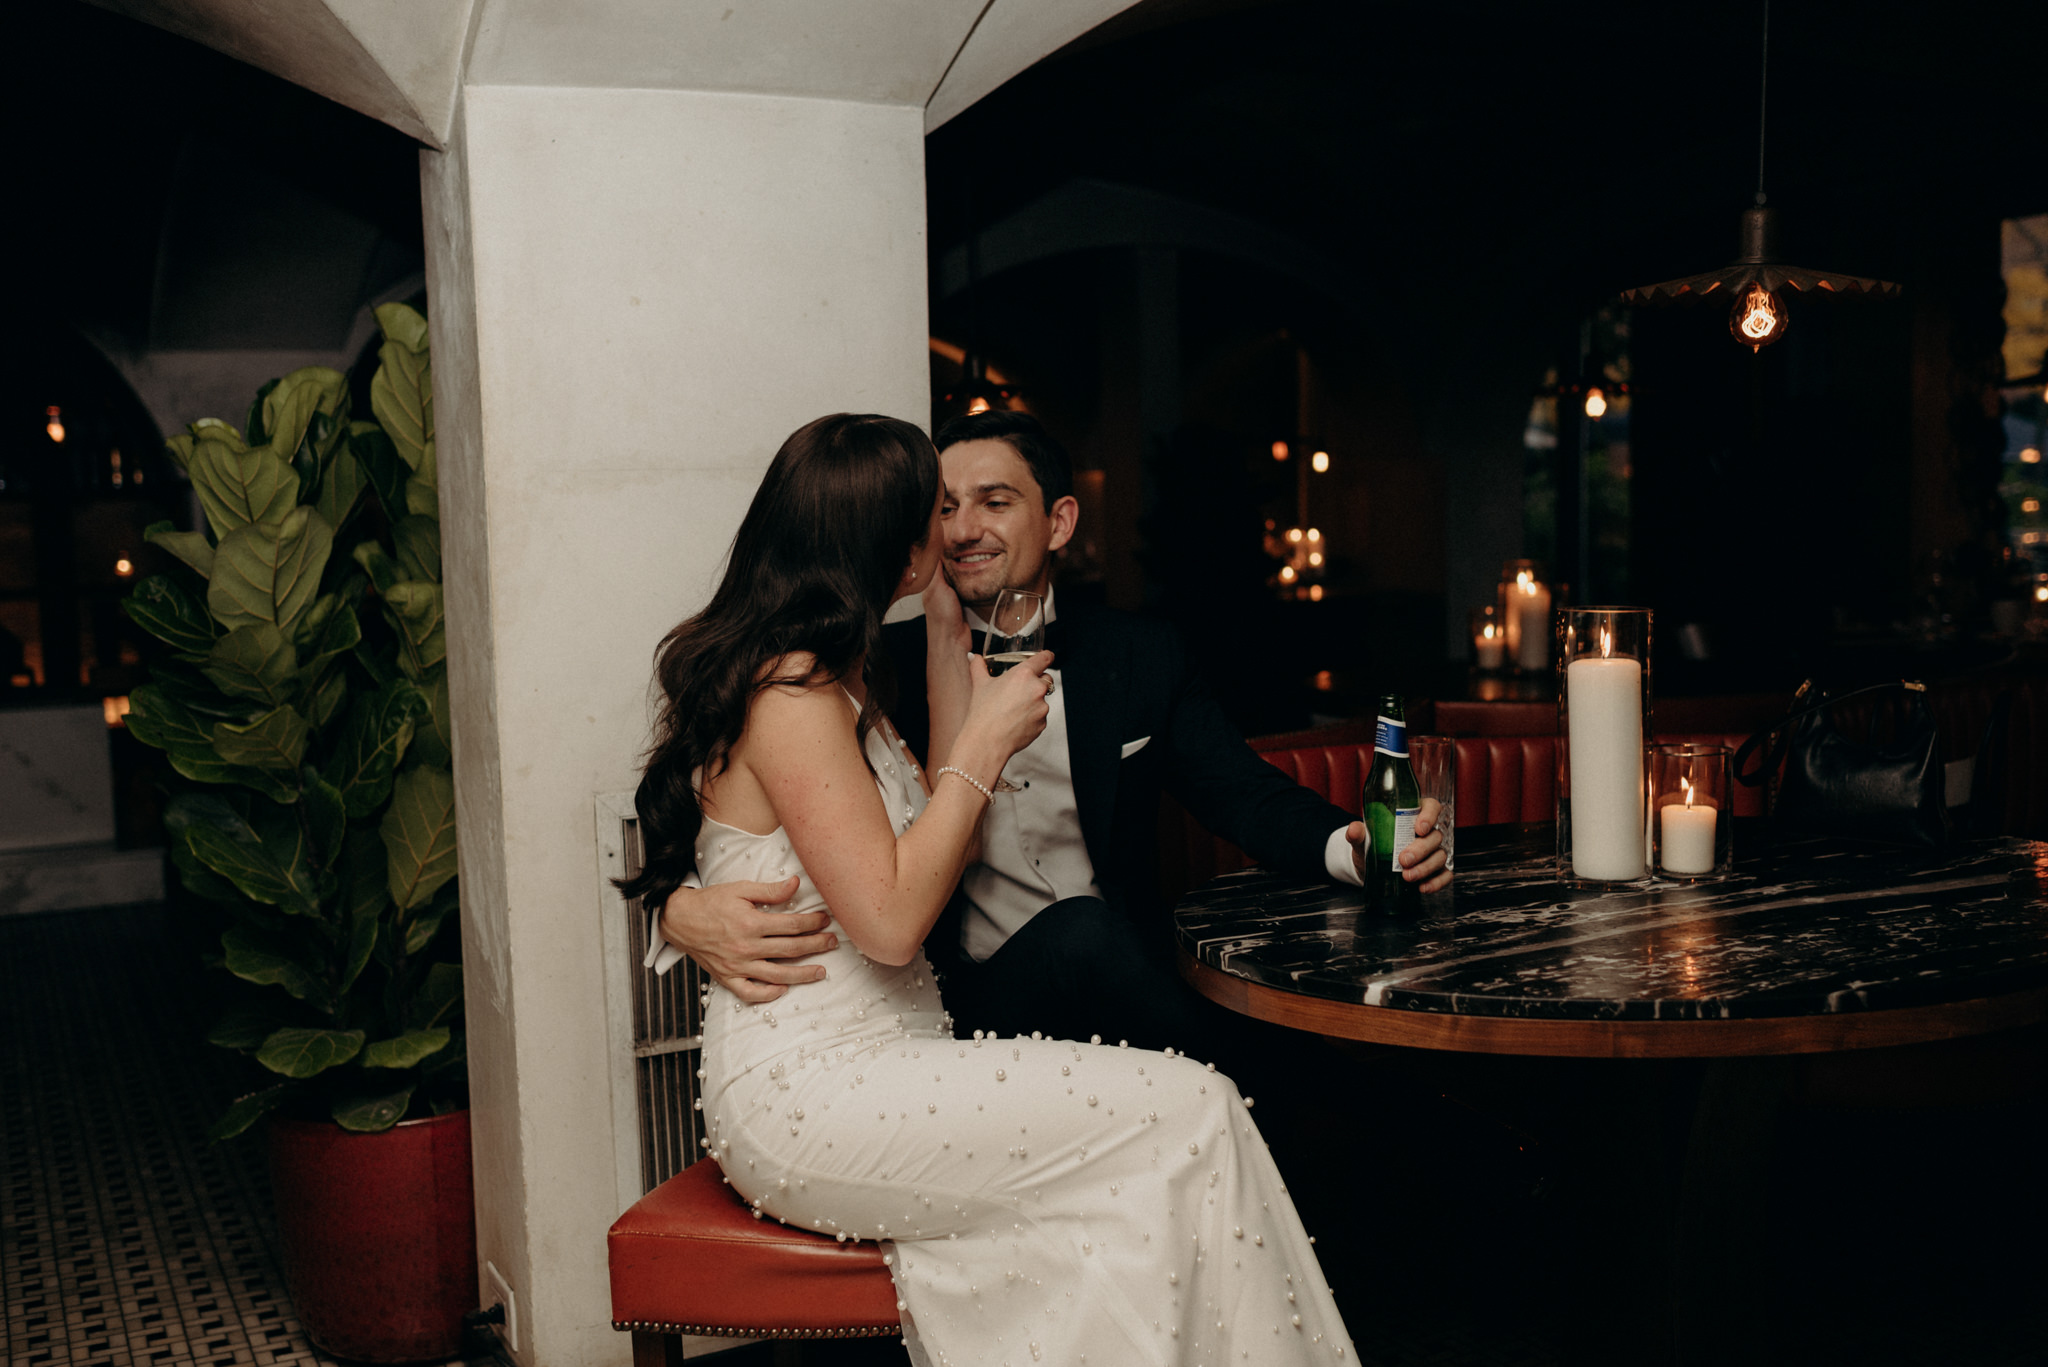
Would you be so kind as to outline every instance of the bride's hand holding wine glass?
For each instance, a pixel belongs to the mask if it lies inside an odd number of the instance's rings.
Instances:
[[[1051,652],[1039,651],[1014,664],[997,677],[991,677],[985,659],[978,655],[968,657],[972,692],[962,737],[990,747],[997,771],[1013,754],[1029,745],[1044,729],[1049,713],[1046,697],[1052,682],[1044,673],[1054,659]]]

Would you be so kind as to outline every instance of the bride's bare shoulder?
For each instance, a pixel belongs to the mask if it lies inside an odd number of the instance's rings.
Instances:
[[[759,687],[750,706],[750,721],[765,718],[791,718],[828,713],[835,721],[847,708],[844,692],[836,682],[821,673],[812,653],[799,651],[785,654],[764,663],[756,677]]]

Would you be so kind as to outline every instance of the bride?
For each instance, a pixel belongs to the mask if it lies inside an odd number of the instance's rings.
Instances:
[[[801,427],[778,451],[735,537],[725,576],[705,610],[670,631],[656,657],[663,699],[637,804],[647,866],[623,891],[657,906],[693,869],[707,882],[800,878],[784,912],[830,911],[839,946],[819,957],[827,976],[759,1006],[712,986],[704,1021],[703,1090],[710,1146],[735,1190],[764,1216],[840,1238],[886,1241],[912,1362],[925,1364],[1342,1362],[1356,1359],[1300,1221],[1238,1090],[1228,1078],[1185,1056],[1038,1038],[955,1040],[920,946],[974,853],[979,825],[1005,762],[1044,728],[1047,652],[992,679],[969,649],[961,608],[939,573],[941,478],[935,448],[915,425],[881,416],[838,414]],[[922,592],[935,648],[929,652],[930,768],[912,755],[886,719],[891,692],[879,628],[891,602]]]

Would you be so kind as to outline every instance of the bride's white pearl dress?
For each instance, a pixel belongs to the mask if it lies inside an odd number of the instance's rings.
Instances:
[[[955,1040],[924,956],[899,969],[867,961],[835,922],[841,947],[820,957],[828,977],[755,1007],[714,986],[705,1016],[703,1071],[709,1139],[733,1187],[765,1217],[838,1236],[887,1242],[911,1360],[930,1367],[1351,1362],[1357,1361],[1298,1216],[1238,1089],[1229,1078],[1183,1056],[1038,1038]],[[777,879],[804,872],[785,833],[754,834],[706,821],[696,855],[705,883]],[[907,748],[880,727],[867,738],[867,752],[899,836],[926,803]],[[807,875],[786,912],[829,910]]]

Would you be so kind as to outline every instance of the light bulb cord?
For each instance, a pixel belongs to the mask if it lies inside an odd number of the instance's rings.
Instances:
[[[1764,185],[1765,155],[1765,138],[1767,107],[1769,29],[1770,0],[1764,0],[1763,9],[1759,99],[1759,132],[1757,185],[1755,201],[1759,208],[1767,203]]]

